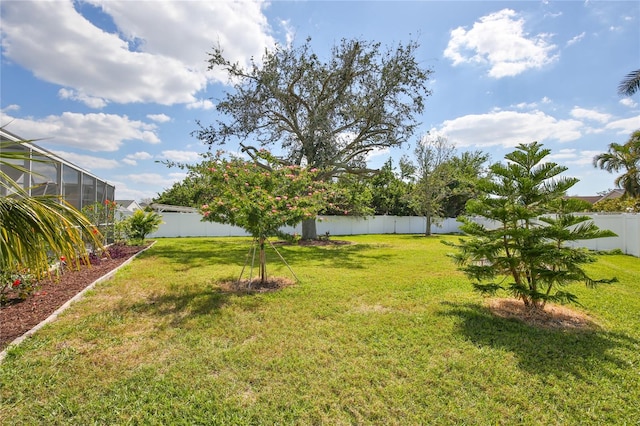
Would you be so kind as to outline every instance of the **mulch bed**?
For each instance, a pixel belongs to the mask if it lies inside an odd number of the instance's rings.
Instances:
[[[0,350],[4,349],[11,342],[22,335],[47,318],[60,307],[95,281],[121,265],[134,255],[144,249],[147,246],[123,246],[118,249],[118,258],[103,259],[89,267],[85,266],[78,270],[67,270],[60,276],[53,275],[51,279],[44,280],[38,283],[37,291],[26,299],[10,299],[7,304],[0,306]]]
[[[527,308],[521,300],[509,299],[494,299],[489,302],[489,308],[493,314],[503,318],[517,319],[531,326],[540,328],[566,330],[570,329],[577,330],[589,330],[597,328],[596,323],[585,314],[574,310],[569,307],[547,304],[543,310],[534,310]]]

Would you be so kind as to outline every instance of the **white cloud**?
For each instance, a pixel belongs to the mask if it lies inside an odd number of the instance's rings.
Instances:
[[[281,26],[285,33],[286,46],[290,46],[293,44],[295,37],[295,31],[291,24],[289,20],[280,20],[280,26]]]
[[[547,159],[558,163],[565,166],[591,166],[593,159],[593,157],[601,153],[600,151],[573,149],[560,149],[548,156]]]
[[[2,3],[2,47],[4,56],[30,70],[40,79],[64,87],[59,96],[80,101],[93,107],[99,106],[101,102],[129,103],[134,102],[152,102],[165,105],[197,102],[196,93],[204,89],[209,81],[215,80],[223,81],[223,72],[207,72],[206,58],[215,43],[219,42],[227,57],[233,62],[247,63],[252,56],[261,57],[265,48],[274,44],[266,18],[262,12],[265,3],[260,1],[238,2],[179,1],[155,2],[151,8],[147,2],[89,0],[94,6],[111,16],[120,34],[106,32],[94,25],[74,8],[74,1],[12,1]],[[169,31],[173,27],[181,31]]]
[[[215,106],[213,102],[209,100],[205,99],[199,99],[195,101],[187,104],[186,107],[188,109],[196,109],[209,110],[214,108]]]
[[[468,115],[444,121],[441,127],[430,131],[434,135],[443,135],[458,147],[469,147],[473,146],[482,147],[496,146],[513,147],[521,143],[529,143],[535,141],[543,142],[549,140],[555,140],[565,142],[578,139],[581,135],[582,122],[575,120],[559,120],[540,111],[525,112],[505,111],[500,111],[486,114]]]
[[[186,177],[186,173],[169,173],[165,175],[157,173],[141,173],[139,174],[131,174],[118,176],[118,178],[126,182],[136,184],[152,184],[155,186],[169,187],[173,185],[173,183],[180,181]]]
[[[77,91],[72,89],[67,89],[63,88],[59,90],[58,95],[61,99],[68,99],[82,102],[86,105],[91,108],[98,109],[105,107],[107,103],[104,99],[97,97],[93,97]]]
[[[15,104],[11,104],[0,110],[0,112],[5,113],[5,112],[16,111],[20,110],[20,106]],[[2,126],[6,124],[7,123],[0,123],[0,126]]]
[[[147,117],[148,118],[152,120],[157,122],[162,123],[166,122],[171,121],[171,118],[165,114],[148,114]]]
[[[156,197],[159,191],[170,188],[176,182],[181,181],[186,177],[186,173],[179,172],[162,174],[154,173],[146,173],[122,175],[117,176],[114,181],[110,181],[116,188],[116,199],[132,199],[139,200],[150,199]],[[157,188],[152,190],[149,187]]]
[[[137,160],[147,160],[152,158],[154,157],[150,154],[146,152],[137,152],[133,154],[128,154],[122,161],[126,164],[133,166],[137,166]]]
[[[499,78],[517,75],[529,69],[541,68],[555,61],[559,56],[551,54],[557,47],[548,41],[550,34],[539,34],[534,37],[528,37],[524,30],[524,18],[517,19],[517,13],[510,9],[504,9],[500,11],[480,18],[469,31],[461,26],[451,31],[451,36],[447,47],[443,55],[452,60],[454,66],[465,63],[475,63],[486,64],[490,65],[489,76]]]
[[[109,170],[114,169],[120,166],[119,162],[116,160],[74,153],[65,151],[55,150],[54,153],[64,159],[88,171],[103,170]]]
[[[7,130],[28,139],[42,139],[38,144],[51,143],[93,151],[117,151],[125,141],[140,141],[153,144],[159,143],[155,125],[135,120],[131,120],[126,116],[100,113],[86,114],[64,112],[61,116],[51,115],[41,119],[3,117],[3,121],[7,120],[11,122]]]
[[[628,97],[627,97],[620,100],[619,103],[627,107],[631,108],[635,108],[638,104],[632,99]]]
[[[579,119],[584,119],[594,121],[596,121],[600,123],[604,123],[608,122],[611,118],[610,114],[603,113],[593,110],[586,109],[578,107],[574,107],[570,113],[572,117]]]
[[[375,148],[367,154],[366,159],[367,162],[372,161],[379,157],[384,156],[389,157],[390,155],[390,149],[388,148]]]
[[[604,126],[608,129],[618,130],[616,134],[624,134],[628,136],[632,133],[640,128],[640,115],[637,116],[613,121]]]
[[[195,162],[201,158],[199,153],[194,151],[170,150],[164,150],[160,155],[161,158],[164,159],[181,163],[188,163]]]
[[[567,41],[566,45],[569,46],[570,46],[577,43],[583,39],[587,33],[583,32],[580,34],[575,36],[568,41]]]
[[[512,106],[518,109],[532,109],[537,108],[538,104],[536,102],[528,103],[522,102]]]

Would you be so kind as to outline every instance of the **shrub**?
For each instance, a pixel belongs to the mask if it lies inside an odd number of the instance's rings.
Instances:
[[[162,223],[161,216],[154,212],[145,212],[141,210],[136,210],[131,217],[124,219],[124,231],[130,243],[134,245],[138,245],[143,244],[146,237],[149,234],[156,231]]]

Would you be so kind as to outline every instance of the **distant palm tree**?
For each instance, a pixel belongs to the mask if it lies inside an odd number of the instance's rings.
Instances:
[[[38,279],[47,274],[52,262],[64,257],[71,266],[76,266],[78,260],[83,258],[88,261],[85,245],[85,241],[89,241],[94,247],[103,248],[99,232],[83,214],[58,196],[46,195],[32,196],[19,184],[9,177],[11,168],[25,174],[30,172],[20,165],[30,156],[28,151],[12,151],[10,146],[26,142],[0,141],[0,188],[5,189],[6,196],[0,196],[0,272],[10,272],[26,271]]]
[[[608,152],[595,156],[593,160],[594,167],[598,167],[609,172],[618,172],[622,170],[626,172],[616,178],[614,182],[617,187],[625,190],[625,197],[640,197],[640,130],[636,130],[625,144],[610,143]]]
[[[618,93],[621,95],[631,96],[637,92],[640,88],[640,68],[627,74],[618,87]]]

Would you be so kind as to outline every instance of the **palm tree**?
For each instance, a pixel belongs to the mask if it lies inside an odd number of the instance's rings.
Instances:
[[[625,77],[621,82],[618,87],[618,93],[621,95],[631,96],[637,92],[640,88],[640,69],[628,73]]]
[[[12,179],[8,171],[13,169],[25,174],[30,172],[20,166],[29,155],[28,151],[12,151],[10,146],[30,141],[0,141],[0,186],[8,196],[0,196],[0,273],[11,273],[25,271],[39,279],[47,274],[53,261],[64,257],[71,267],[79,266],[79,260],[89,261],[85,245],[86,240],[103,251],[100,234],[83,214],[58,196],[47,195],[31,196],[22,186]]]
[[[617,172],[624,170],[625,172],[616,178],[614,182],[617,187],[625,190],[625,197],[640,197],[640,129],[632,134],[630,138],[625,144],[611,143],[609,146],[608,152],[595,156],[593,160],[594,167],[598,167],[609,172]]]

